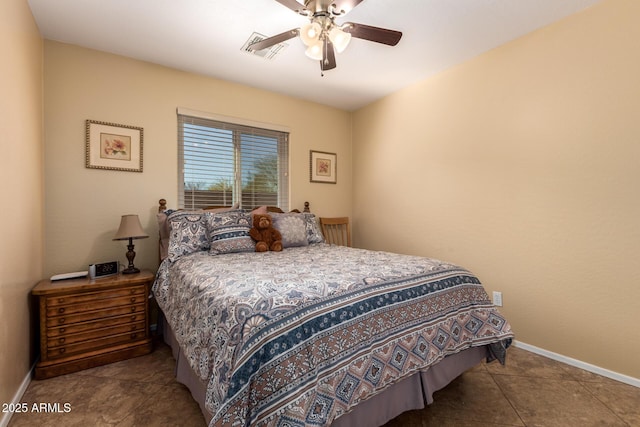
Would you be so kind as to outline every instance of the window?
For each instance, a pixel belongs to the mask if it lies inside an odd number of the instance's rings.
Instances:
[[[183,114],[179,110],[178,116],[179,170],[179,204],[181,208],[193,209],[214,206],[230,206],[235,203],[239,203],[241,208],[250,209],[263,205],[278,206],[288,211],[288,132],[216,120],[209,118]]]

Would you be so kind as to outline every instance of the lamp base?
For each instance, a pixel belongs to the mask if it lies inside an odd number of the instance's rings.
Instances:
[[[127,247],[129,252],[125,253],[129,263],[128,262],[128,267],[122,271],[122,274],[133,274],[141,272],[138,268],[134,267],[133,261],[135,257],[136,254],[135,254],[133,242],[131,236],[129,239],[129,243]]]
[[[129,266],[131,267],[129,267],[125,269],[120,273],[124,274],[132,274],[139,273],[140,271],[138,268]]]

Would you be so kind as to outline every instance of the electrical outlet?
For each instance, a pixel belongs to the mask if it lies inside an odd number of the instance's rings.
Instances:
[[[502,293],[497,291],[493,291],[493,304],[497,306],[502,306]]]

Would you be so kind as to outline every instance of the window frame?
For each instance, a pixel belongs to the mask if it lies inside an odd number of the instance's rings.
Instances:
[[[209,123],[213,129],[223,129],[232,131],[234,136],[232,137],[234,154],[233,167],[232,199],[230,203],[224,202],[225,207],[237,204],[241,208],[255,208],[261,204],[243,203],[242,190],[243,183],[242,168],[242,157],[243,150],[239,133],[246,135],[252,135],[256,138],[277,138],[277,172],[278,177],[277,206],[285,211],[289,210],[289,193],[290,189],[289,168],[290,157],[289,152],[289,128],[281,125],[259,122],[181,108],[177,108],[177,115],[178,133],[177,137],[178,147],[178,207],[182,209],[197,209],[213,205],[192,204],[188,202],[188,190],[185,190],[185,168],[184,123],[196,123],[205,126]],[[224,204],[216,204],[217,207]]]

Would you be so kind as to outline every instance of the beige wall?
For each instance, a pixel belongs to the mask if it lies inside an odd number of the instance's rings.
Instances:
[[[31,289],[41,277],[43,265],[43,219],[42,145],[42,41],[28,6],[26,0],[0,1],[0,51],[2,55],[2,65],[0,69],[0,194],[2,201],[2,243],[0,247],[0,402],[7,403],[11,402],[30,369],[33,360],[32,333],[30,321],[29,294]],[[0,414],[0,422],[4,414]]]
[[[503,291],[504,311],[512,323],[519,341],[640,379],[638,327],[640,323],[640,271],[637,267],[640,250],[640,68],[640,2],[633,0],[609,0],[359,110],[354,116],[353,158],[355,243],[359,246],[425,255],[456,262],[476,272],[489,290]]]
[[[307,199],[317,214],[351,215],[351,175],[350,171],[351,115],[346,112],[272,93],[96,51],[46,40],[44,57],[45,119],[46,275],[62,272],[86,270],[89,263],[118,259],[125,264],[126,243],[112,241],[122,215],[132,213],[140,216],[143,227],[152,238],[136,241],[136,266],[153,268],[157,266],[157,231],[155,216],[158,198],[165,197],[170,207],[177,207],[177,123],[176,108],[180,107],[288,127],[290,131],[291,208],[301,208]],[[137,173],[85,168],[85,119],[144,127],[144,173]],[[309,149],[338,153],[340,182],[336,185],[309,183]],[[319,123],[332,123],[320,132],[310,118]]]

